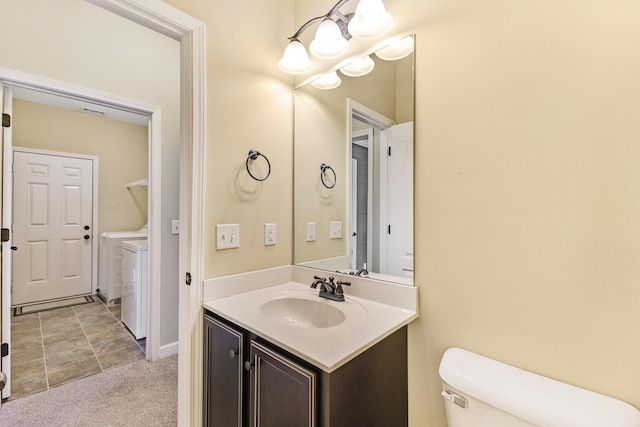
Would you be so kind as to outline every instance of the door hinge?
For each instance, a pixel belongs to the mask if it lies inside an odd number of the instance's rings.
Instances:
[[[2,127],[10,127],[11,125],[11,117],[9,114],[5,113],[3,113],[2,116]]]
[[[4,357],[8,356],[9,352],[9,347],[8,343],[4,343],[0,344],[0,357]]]
[[[388,228],[388,233],[390,236],[391,232],[391,226],[389,223]]]
[[[191,279],[191,275],[188,271],[186,274],[186,285],[190,286],[191,285],[192,277]]]
[[[0,242],[6,242],[10,240],[10,230],[7,228],[3,228],[1,229],[0,230]]]

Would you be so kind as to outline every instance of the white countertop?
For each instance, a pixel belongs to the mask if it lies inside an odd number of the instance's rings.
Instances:
[[[338,302],[318,297],[318,289],[311,289],[309,285],[294,281],[209,300],[204,303],[205,308],[218,315],[286,350],[317,367],[327,372],[333,371],[418,317],[416,301],[417,297],[417,289],[401,289],[400,293],[406,294],[409,298],[408,303],[389,305],[383,296],[385,284],[375,284],[369,279],[353,280],[354,295],[350,295],[350,288],[345,287],[345,302]],[[338,308],[345,316],[345,320],[337,326],[318,328],[305,328],[293,326],[266,316],[259,310],[262,303],[285,296],[293,296],[297,298],[314,300]],[[369,286],[372,290],[372,299],[363,297]],[[390,288],[390,295],[398,295],[398,289]],[[387,286],[400,286],[391,284]]]

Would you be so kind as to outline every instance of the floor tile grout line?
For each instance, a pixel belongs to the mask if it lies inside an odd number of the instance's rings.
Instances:
[[[75,309],[72,306],[72,309],[77,320],[83,332],[83,334],[89,345],[100,368],[101,372],[104,372],[104,369],[95,351],[95,349],[88,336],[87,335],[85,330],[81,322]]]
[[[105,306],[107,310],[117,322],[125,331],[130,337],[131,335],[131,334],[122,321],[115,316],[115,315],[104,302],[100,299],[100,303],[101,303]],[[136,337],[131,337],[133,341],[134,342],[135,342],[138,347],[145,355],[145,360],[146,358],[146,340],[145,343],[145,348],[142,348],[142,347],[135,338]]]
[[[43,358],[44,370],[45,377],[47,389],[48,390],[50,389],[49,382],[49,377],[46,358],[46,353],[44,341],[44,334],[41,316],[41,312],[38,312],[38,318],[39,324],[40,334],[42,349]]]

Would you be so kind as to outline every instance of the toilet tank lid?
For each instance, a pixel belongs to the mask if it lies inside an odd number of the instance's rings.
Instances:
[[[440,376],[444,382],[457,390],[498,409],[536,425],[555,427],[601,427],[605,426],[628,427],[640,427],[640,411],[625,402],[597,393],[583,389],[526,371],[479,355],[459,348],[450,348],[444,354],[439,369]]]

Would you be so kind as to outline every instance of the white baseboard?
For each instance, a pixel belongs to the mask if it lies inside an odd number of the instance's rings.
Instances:
[[[178,353],[179,345],[178,346],[178,341],[175,341],[175,342],[161,346],[159,350],[159,358],[161,359]]]

